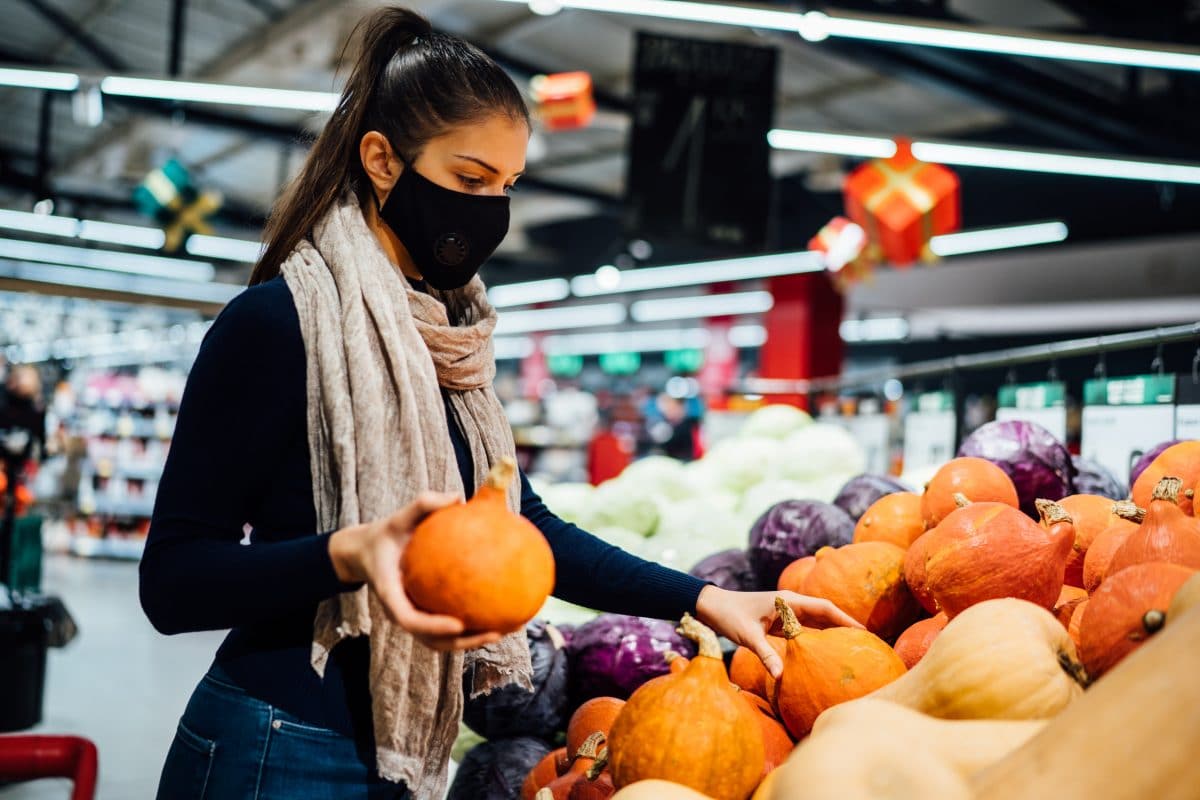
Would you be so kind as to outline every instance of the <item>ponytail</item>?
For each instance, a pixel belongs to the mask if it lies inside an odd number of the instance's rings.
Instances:
[[[267,246],[251,274],[250,286],[277,277],[283,262],[346,192],[353,192],[361,203],[368,201],[370,188],[360,161],[359,144],[364,134],[375,129],[385,134],[400,156],[414,161],[426,142],[455,126],[476,121],[498,112],[529,123],[529,112],[513,80],[486,54],[458,37],[435,31],[425,18],[409,9],[389,7],[377,10],[362,21],[351,38],[360,35],[361,49],[332,116],[316,139],[303,166],[274,205],[263,232]]]

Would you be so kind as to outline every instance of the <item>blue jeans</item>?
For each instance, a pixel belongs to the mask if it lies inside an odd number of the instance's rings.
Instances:
[[[305,724],[294,716],[248,695],[233,683],[216,664],[197,686],[181,719],[162,771],[157,800],[408,800],[410,796],[404,786],[388,782],[376,774],[371,753],[362,753],[353,739],[335,731]]]

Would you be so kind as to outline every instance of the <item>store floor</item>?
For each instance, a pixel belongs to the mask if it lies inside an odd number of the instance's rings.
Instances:
[[[147,800],[154,797],[159,772],[180,715],[193,687],[207,668],[224,633],[214,632],[166,637],[155,632],[140,609],[137,593],[137,567],[135,563],[85,560],[66,556],[47,556],[43,589],[62,598],[79,625],[79,636],[64,649],[50,651],[43,723],[32,732],[82,734],[99,746],[100,768],[97,800]],[[0,800],[65,800],[70,794],[69,780],[47,780],[0,788]]]

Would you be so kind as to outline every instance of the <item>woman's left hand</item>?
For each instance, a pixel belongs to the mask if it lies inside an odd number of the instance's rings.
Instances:
[[[820,621],[823,628],[831,625],[859,628],[863,626],[828,600],[799,594],[790,591],[744,592],[729,591],[710,584],[701,591],[697,602],[697,618],[720,635],[755,652],[760,658],[772,676],[779,677],[784,664],[767,639],[767,634],[776,620],[775,597],[781,597],[791,607],[801,621]]]

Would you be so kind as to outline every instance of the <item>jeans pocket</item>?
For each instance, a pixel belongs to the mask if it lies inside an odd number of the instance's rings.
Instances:
[[[164,766],[157,795],[157,800],[204,800],[217,742],[200,736],[192,731],[181,721],[178,726],[176,735],[170,747]]]

